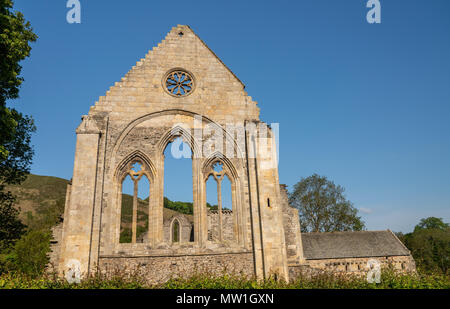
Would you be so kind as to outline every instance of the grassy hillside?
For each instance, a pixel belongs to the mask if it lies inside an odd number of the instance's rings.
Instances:
[[[7,186],[7,190],[11,191],[17,197],[16,204],[20,211],[20,219],[31,228],[49,227],[59,222],[59,217],[63,214],[64,210],[65,198],[67,185],[69,181],[61,178],[48,176],[42,176],[30,174],[24,182],[20,185]]]

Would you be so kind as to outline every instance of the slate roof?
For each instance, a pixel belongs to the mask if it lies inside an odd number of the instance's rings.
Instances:
[[[344,258],[380,257],[385,256],[401,256],[410,255],[409,251],[401,242],[390,230],[384,231],[356,231],[320,233],[302,233],[302,240],[305,259],[321,259]]]

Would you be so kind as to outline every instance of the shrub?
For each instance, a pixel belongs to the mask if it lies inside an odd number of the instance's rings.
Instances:
[[[213,276],[205,274],[199,274],[186,279],[172,279],[164,284],[154,286],[145,284],[143,278],[127,276],[119,273],[110,277],[106,277],[98,274],[82,280],[80,284],[70,284],[64,279],[45,274],[34,278],[22,273],[13,272],[0,275],[0,288],[17,289],[132,289],[153,288],[176,289],[450,289],[450,277],[439,274],[414,274],[398,273],[386,269],[382,274],[381,283],[368,283],[365,276],[348,276],[326,273],[322,273],[309,277],[302,277],[290,283],[271,279],[260,281],[244,276],[223,274],[218,276]]]
[[[36,277],[42,274],[49,261],[48,253],[50,252],[50,246],[51,232],[46,230],[37,230],[35,231],[31,231],[24,235],[16,244],[13,251],[14,257],[14,262],[16,270],[33,277]]]

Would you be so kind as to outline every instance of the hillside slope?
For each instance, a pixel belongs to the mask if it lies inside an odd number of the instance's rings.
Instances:
[[[16,197],[16,207],[20,209],[20,219],[26,224],[33,228],[33,227],[37,228],[41,225],[47,226],[51,226],[58,222],[58,217],[62,215],[64,211],[65,198],[67,185],[69,181],[61,178],[49,176],[42,176],[30,174],[22,184],[18,185],[11,185],[6,187],[6,189],[12,192]]]

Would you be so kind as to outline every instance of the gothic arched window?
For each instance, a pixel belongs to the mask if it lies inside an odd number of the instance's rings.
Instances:
[[[234,208],[233,210],[233,188],[232,180],[229,175],[230,174],[224,163],[219,160],[216,160],[207,168],[206,173],[207,176],[205,180],[206,194],[206,205],[208,209],[208,240],[217,242],[228,241],[233,241],[237,239],[236,230],[236,213]]]
[[[149,206],[148,208],[150,197],[150,182],[147,171],[141,161],[135,160],[128,165],[123,173],[121,188],[122,193],[121,200],[120,243],[141,243],[148,239],[149,223]]]
[[[164,207],[177,211],[177,208],[171,208],[169,204],[173,206],[176,204],[184,208],[183,213],[187,216],[194,216],[193,199],[193,194],[192,151],[190,146],[180,135],[172,138],[166,145],[163,153],[164,165],[164,182],[163,194],[168,203]],[[181,241],[180,233],[178,232],[177,240],[175,241],[173,230],[176,226],[179,232],[181,228],[181,223],[177,220],[172,223],[171,230],[166,230],[164,239],[168,240],[172,243],[179,242]],[[188,241],[193,241],[193,238]]]
[[[176,219],[175,219],[172,224],[172,243],[176,243],[180,242],[180,236],[181,234],[179,221]]]

